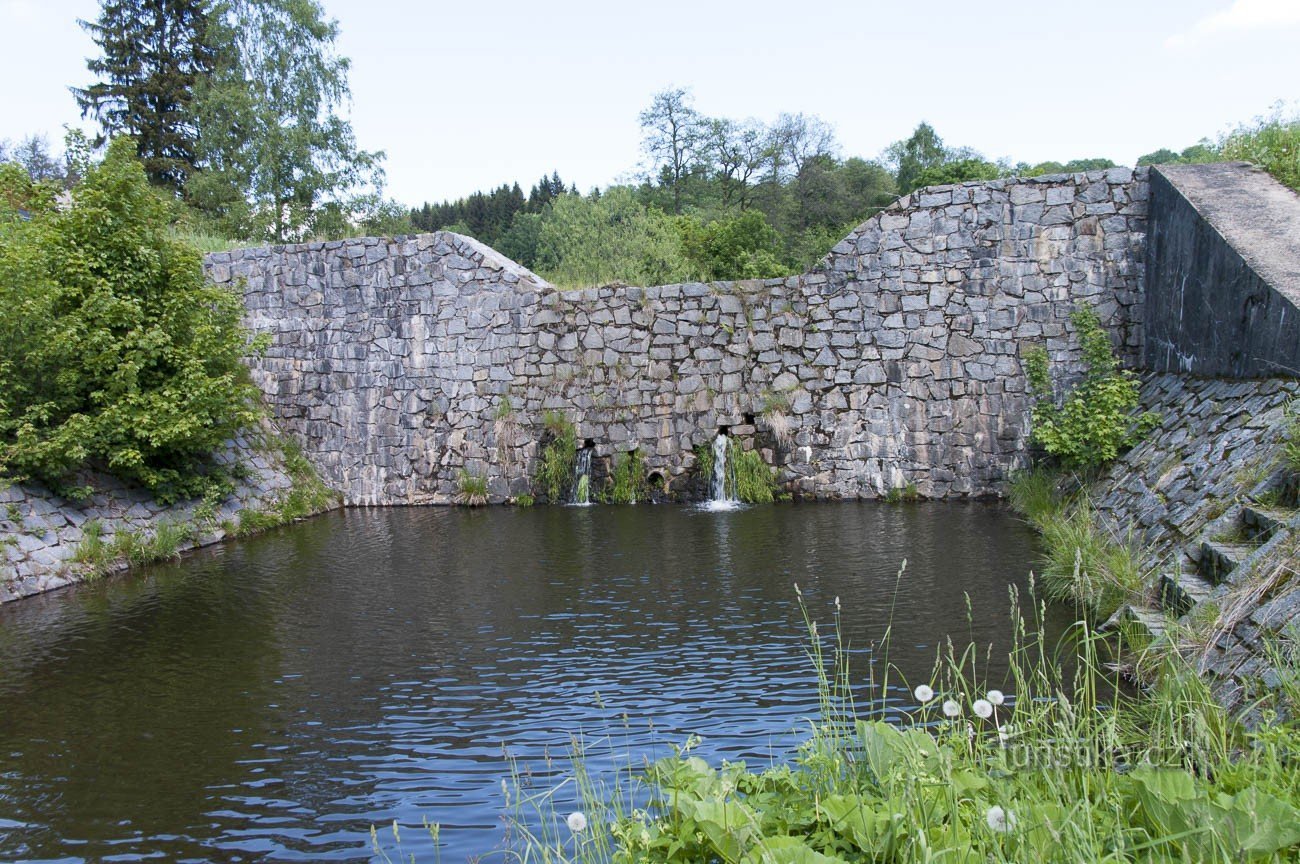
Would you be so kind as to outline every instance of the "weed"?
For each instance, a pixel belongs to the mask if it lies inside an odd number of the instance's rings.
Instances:
[[[470,472],[466,469],[461,469],[458,475],[457,483],[458,489],[455,499],[455,503],[462,506],[476,507],[485,505],[488,501],[488,490],[486,478],[479,474]]]
[[[884,499],[887,503],[894,504],[915,502],[921,499],[915,482],[909,482],[901,487],[896,487],[889,490]]]
[[[631,504],[645,498],[647,494],[644,459],[639,449],[635,449],[626,453],[617,455],[609,481],[608,497],[614,504]]]

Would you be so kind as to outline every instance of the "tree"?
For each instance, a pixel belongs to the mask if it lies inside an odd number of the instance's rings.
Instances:
[[[74,494],[72,474],[84,467],[99,468],[144,486],[165,502],[223,487],[226,478],[210,458],[235,432],[260,418],[259,395],[240,360],[250,349],[250,335],[241,327],[242,303],[237,293],[210,285],[204,277],[198,251],[168,237],[170,205],[148,182],[129,138],[112,141],[102,164],[88,167],[66,206],[57,204],[55,184],[33,182],[15,165],[0,166],[0,323],[0,472],[18,480],[37,479],[59,492]],[[29,217],[15,219],[5,204],[15,198],[25,199]]]
[[[672,212],[680,215],[688,177],[698,168],[706,140],[706,122],[691,105],[689,93],[682,89],[662,91],[654,96],[651,106],[640,114],[643,148],[651,160],[651,174],[660,184],[671,191]]]
[[[787,269],[779,260],[780,242],[777,233],[767,222],[762,213],[749,209],[737,216],[716,220],[705,225],[692,217],[680,217],[679,224],[684,252],[702,276],[709,280],[723,280],[764,278],[786,275]]]
[[[125,135],[134,138],[137,153],[151,182],[179,194],[197,168],[199,130],[192,104],[196,83],[212,72],[216,54],[211,39],[211,0],[104,0],[97,22],[80,21],[104,54],[88,61],[88,69],[101,79],[85,88],[71,88],[84,117],[93,115],[102,128],[97,145],[114,136]]]
[[[358,150],[351,125],[336,112],[351,95],[346,78],[350,61],[334,53],[338,22],[325,19],[317,0],[219,0],[212,17],[215,43],[222,47],[213,72],[198,82],[194,103],[202,132],[200,151],[205,169],[192,186],[193,201],[237,237],[264,237],[281,243],[310,233],[314,211],[324,200],[344,201],[350,195],[375,195],[382,184],[382,153]]]
[[[612,187],[595,201],[579,195],[566,194],[554,200],[541,217],[536,244],[536,268],[547,278],[566,285],[594,285],[618,280],[645,285],[665,284],[690,278],[694,273],[682,249],[680,236],[672,219],[657,209],[643,207],[627,187]]]
[[[1003,174],[1002,169],[997,164],[978,158],[963,158],[944,162],[923,169],[913,179],[914,188],[921,188],[929,186],[953,184],[974,180],[988,180],[995,179]]]
[[[768,130],[756,120],[735,121],[725,118],[710,118],[707,124],[707,150],[714,164],[713,171],[721,192],[721,203],[724,208],[736,207],[743,211],[750,205],[754,185],[763,166],[767,162],[772,144]]]
[[[942,140],[928,123],[922,121],[908,139],[893,143],[886,151],[887,158],[895,166],[897,187],[899,194],[907,194],[919,186],[917,179],[924,170],[938,166],[949,158],[949,154]]]

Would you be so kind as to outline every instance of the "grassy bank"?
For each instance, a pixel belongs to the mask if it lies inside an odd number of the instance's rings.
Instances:
[[[1081,623],[1064,646],[1044,643],[1039,627],[1014,617],[1017,636],[1006,681],[982,681],[977,646],[944,651],[927,682],[892,681],[888,663],[870,670],[850,670],[835,627],[827,634],[809,621],[810,654],[822,697],[822,713],[806,743],[790,761],[759,771],[738,763],[707,764],[684,747],[669,758],[622,772],[608,786],[591,781],[579,757],[568,780],[582,794],[580,812],[556,812],[556,789],[510,797],[513,845],[506,857],[542,862],[908,862],[1287,861],[1300,859],[1300,775],[1293,767],[1300,745],[1300,726],[1280,720],[1263,731],[1247,731],[1217,705],[1194,670],[1169,660],[1148,698],[1127,697],[1104,661],[1099,637]],[[912,694],[903,721],[884,722],[880,709],[888,693],[897,705],[901,685]],[[1286,692],[1293,705],[1300,691],[1292,680]]]

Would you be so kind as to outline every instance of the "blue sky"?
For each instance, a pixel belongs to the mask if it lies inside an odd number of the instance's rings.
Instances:
[[[640,159],[637,115],[658,89],[689,87],[701,112],[769,120],[781,111],[814,113],[835,126],[842,154],[872,157],[927,119],[948,143],[1024,162],[1104,156],[1125,164],[1162,145],[1180,148],[1265,112],[1280,99],[1295,108],[1300,98],[1300,0],[1097,0],[1093,2],[790,2],[549,2],[373,0],[321,0],[341,26],[340,51],[352,59],[352,121],[362,147],[387,151],[388,194],[407,204],[450,198],[517,179],[524,188],[553,169],[585,190],[629,175]],[[98,0],[0,0],[0,139],[45,132],[57,144],[63,124],[82,123],[67,86],[90,82],[84,60],[97,50],[75,20],[97,16]]]

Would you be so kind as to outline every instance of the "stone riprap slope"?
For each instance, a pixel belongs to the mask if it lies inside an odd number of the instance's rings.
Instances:
[[[548,410],[566,415],[603,458],[639,447],[650,470],[682,489],[697,447],[723,427],[756,424],[762,451],[792,491],[819,498],[875,497],[909,484],[933,497],[994,494],[1025,455],[1029,402],[1019,356],[1031,344],[1045,344],[1057,360],[1077,360],[1067,317],[1079,303],[1093,304],[1130,360],[1139,355],[1147,188],[1145,169],[1110,171],[935,187],[906,196],[841,241],[816,271],[787,279],[563,292],[471,239],[449,233],[233,251],[207,257],[212,281],[243,287],[251,327],[272,335],[272,347],[252,368],[285,431],[298,435],[328,484],[343,491],[346,503],[368,505],[448,502],[462,470],[487,477],[493,501],[528,491]],[[784,415],[791,437],[778,441],[771,427],[774,412]]]
[[[170,506],[161,504],[139,489],[131,489],[104,475],[82,477],[98,490],[86,501],[69,501],[38,485],[0,487],[0,603],[59,588],[82,580],[89,574],[89,562],[77,560],[86,550],[87,525],[97,524],[103,546],[110,547],[122,532],[131,532],[146,542],[164,525],[193,527],[195,535],[179,545],[177,552],[215,543],[227,536],[223,523],[237,523],[243,510],[261,510],[271,506],[294,485],[277,454],[258,450],[242,437],[231,442],[217,461],[245,467],[233,493],[204,514],[201,501],[189,501]],[[109,569],[126,569],[125,560],[111,564]]]

